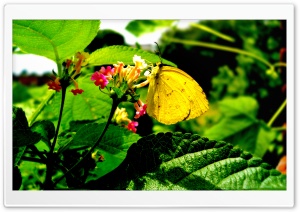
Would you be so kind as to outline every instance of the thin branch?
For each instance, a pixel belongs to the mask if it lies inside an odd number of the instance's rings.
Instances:
[[[285,107],[287,102],[285,101],[287,100],[285,100],[278,109],[272,117],[267,124],[270,128],[271,127],[273,123],[279,115],[283,110]]]
[[[65,178],[68,173],[69,175],[71,171],[81,163],[89,156],[91,155],[91,154],[97,146],[98,146],[102,139],[104,135],[107,130],[112,118],[117,107],[119,103],[119,100],[117,100],[113,99],[113,101],[109,117],[108,116],[108,120],[99,138],[98,139],[89,151],[73,166],[61,177],[54,182],[53,186],[54,186],[60,181],[64,178]]]
[[[257,55],[247,51],[240,49],[222,45],[220,45],[212,43],[204,42],[189,40],[185,40],[174,38],[168,38],[169,41],[176,43],[181,43],[181,44],[197,46],[214,49],[230,52],[239,54],[246,55],[248,56],[256,59],[263,63],[272,69],[274,68],[273,65],[263,58],[258,56]]]

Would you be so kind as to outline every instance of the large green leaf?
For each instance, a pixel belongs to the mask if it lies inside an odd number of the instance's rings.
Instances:
[[[250,153],[238,148],[234,148],[231,144],[221,141],[210,140],[206,138],[197,135],[177,133],[160,133],[144,137],[130,147],[128,151],[125,159],[119,167],[113,171],[97,180],[88,182],[85,186],[86,189],[107,189],[111,190],[115,189],[140,190],[286,190],[286,177],[259,158],[253,157]]]
[[[18,148],[37,143],[41,138],[41,135],[35,132],[31,131],[31,129],[29,128],[27,120],[24,112],[21,108],[13,107],[13,148]]]
[[[14,166],[18,165],[19,162],[26,148],[26,146],[31,145],[36,143],[40,140],[42,136],[38,133],[34,132],[29,128],[27,120],[24,112],[21,108],[13,107],[13,162]]]
[[[271,142],[276,138],[277,132],[273,130],[269,127],[262,121],[257,119],[256,116],[258,108],[258,104],[255,99],[250,97],[246,97],[242,96],[235,99],[228,99],[222,100],[219,104],[220,109],[223,115],[223,116],[219,122],[209,129],[205,131],[204,136],[208,137],[212,139],[221,140],[226,140],[234,145],[246,150],[259,157],[263,157],[263,156],[268,149]]]
[[[223,100],[219,102],[219,106],[221,111],[224,115],[229,117],[241,115],[242,114],[251,118],[253,118],[255,119],[257,114],[258,108],[259,106],[257,102],[253,97],[247,96],[240,96],[237,98],[228,98]]]
[[[169,27],[173,24],[174,20],[134,20],[130,22],[129,22],[125,29],[128,31],[137,37],[138,37],[144,34],[154,32],[159,29]]]
[[[93,39],[96,35],[99,28],[100,21],[92,20],[13,20],[13,44],[17,46],[25,52],[39,55],[44,56],[56,62],[61,63],[64,59],[73,55],[78,51],[82,51]]]
[[[159,56],[153,53],[148,52],[141,49],[124,46],[114,45],[116,46],[111,46],[103,48],[97,50],[92,53],[91,54],[88,60],[88,61],[90,65],[99,66],[104,65],[117,64],[118,61],[122,62],[126,65],[133,65],[133,56],[136,55],[141,56],[141,58],[146,60],[146,62],[150,62],[154,64],[161,61],[160,60]],[[162,62],[167,65],[170,65],[176,67],[176,64],[173,63],[165,59],[161,58]]]
[[[84,90],[82,94],[74,96],[72,92],[70,92],[73,88],[72,86],[68,87],[66,94],[65,102],[61,124],[62,129],[65,130],[69,128],[69,123],[74,120],[78,121],[79,120],[93,120],[108,116],[109,114],[112,103],[112,101],[109,96],[100,91],[99,87],[95,86],[93,82],[90,80],[90,76],[83,77],[79,77],[77,81],[80,88]],[[58,117],[61,100],[61,92],[56,94],[52,103],[48,106],[52,107],[52,110],[55,111],[56,117]]]
[[[123,161],[126,156],[126,153],[129,147],[140,138],[140,136],[122,127],[110,125],[107,130],[102,140],[97,148],[100,154],[105,158],[104,162],[97,163],[97,167],[90,173],[92,174],[89,179],[96,179],[102,176],[115,169]],[[97,141],[99,137],[103,130],[106,123],[99,124],[97,123],[93,123],[89,124],[86,124],[81,127],[78,130],[71,140],[68,141],[68,148],[72,149],[72,148],[85,146],[90,147],[94,145]],[[63,139],[61,143],[59,140],[59,144],[66,145]]]

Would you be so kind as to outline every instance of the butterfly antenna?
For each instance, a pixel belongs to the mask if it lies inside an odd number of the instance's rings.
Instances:
[[[158,49],[158,54],[160,55],[158,55],[160,59],[161,63],[162,64],[163,64],[162,61],[161,56],[161,52],[159,46],[157,42],[154,43],[156,44]]]

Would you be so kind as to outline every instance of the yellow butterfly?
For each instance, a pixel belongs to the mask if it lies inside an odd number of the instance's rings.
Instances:
[[[153,68],[151,73],[149,76],[149,85],[147,99],[147,113],[156,119],[160,122],[166,124],[174,124],[178,122],[195,118],[201,115],[208,110],[209,104],[205,94],[202,89],[199,85],[193,78],[183,71],[177,68],[169,66],[166,66],[161,63],[157,63],[158,65]]]

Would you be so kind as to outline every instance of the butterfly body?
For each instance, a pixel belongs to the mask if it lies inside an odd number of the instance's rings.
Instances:
[[[166,124],[174,124],[181,121],[187,120],[198,117],[208,110],[208,102],[204,93],[202,89],[199,85],[193,78],[183,71],[177,68],[169,66],[165,66],[159,63],[156,67],[154,67],[150,76],[147,100],[147,113],[156,119],[160,122]]]

